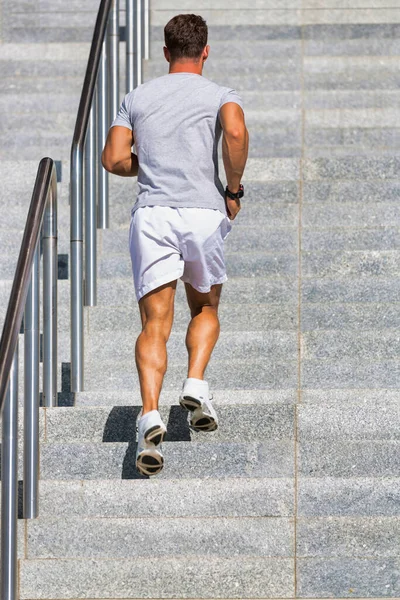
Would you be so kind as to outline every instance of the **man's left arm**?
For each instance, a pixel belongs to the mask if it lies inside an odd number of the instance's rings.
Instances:
[[[138,175],[138,159],[136,154],[132,153],[132,147],[134,143],[133,133],[131,129],[121,126],[113,126],[109,130],[105,146],[102,153],[101,160],[103,167],[109,172],[124,177],[133,177]]]

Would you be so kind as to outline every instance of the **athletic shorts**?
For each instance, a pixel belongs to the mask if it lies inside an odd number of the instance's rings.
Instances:
[[[146,294],[167,283],[180,278],[202,293],[209,292],[212,285],[224,283],[227,279],[224,255],[224,242],[232,227],[230,219],[218,210],[199,208],[176,208],[161,206],[149,206],[136,209],[132,214],[129,239],[133,274],[136,296],[138,301]]]

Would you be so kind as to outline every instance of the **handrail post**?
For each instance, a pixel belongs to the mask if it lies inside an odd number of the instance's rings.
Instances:
[[[126,25],[125,29],[126,47],[126,92],[128,93],[135,88],[135,84],[134,78],[135,68],[134,36],[134,22],[135,2],[138,0],[126,0]]]
[[[58,270],[57,239],[57,196],[56,177],[53,175],[44,215],[42,234],[43,248],[43,403],[45,407],[57,406],[57,292]]]
[[[39,449],[39,384],[40,322],[40,247],[38,242],[35,253],[30,285],[26,302],[24,318],[24,442],[23,511],[25,520],[38,517],[38,483]]]
[[[110,20],[108,28],[109,51],[110,83],[110,121],[112,122],[116,116],[118,111],[120,102],[119,95],[119,0],[114,0],[112,9],[111,10]]]
[[[85,306],[95,306],[97,303],[97,226],[96,191],[96,180],[97,172],[96,165],[97,161],[96,144],[96,95],[94,97],[90,115],[85,147],[85,290]]]
[[[105,144],[109,126],[109,106],[108,99],[109,95],[108,82],[108,61],[107,42],[105,38],[103,44],[97,86],[98,112],[98,155],[99,159],[98,180],[98,219],[97,226],[101,229],[109,228],[108,184],[108,172],[102,167],[100,157]]]
[[[143,0],[127,0],[126,9],[126,81],[127,93],[142,83],[142,16]]]
[[[135,53],[135,75],[134,79],[135,87],[139,86],[143,80],[143,70],[142,59],[143,55],[142,48],[143,41],[142,40],[143,36],[142,27],[143,0],[135,0],[134,23],[135,47],[136,52]]]
[[[84,349],[83,322],[83,156],[82,149],[78,144],[71,153],[71,268],[70,272],[71,284],[71,392],[83,391],[84,377],[84,363],[83,359]]]
[[[1,600],[17,600],[17,553],[18,499],[18,342],[17,344],[10,373],[8,389],[2,415],[1,477]]]
[[[143,7],[143,58],[148,61],[150,57],[150,0],[144,0]]]

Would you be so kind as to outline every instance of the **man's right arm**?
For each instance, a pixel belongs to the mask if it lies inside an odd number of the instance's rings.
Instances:
[[[233,193],[238,192],[241,180],[247,160],[249,136],[245,123],[243,110],[237,103],[229,102],[223,105],[220,110],[220,119],[223,131],[222,148],[223,163],[225,169],[228,189]],[[234,219],[240,209],[240,200],[233,200],[226,196],[226,201],[229,219]]]
[[[123,126],[113,126],[109,130],[105,146],[102,153],[101,160],[103,167],[108,171],[113,174],[125,177],[130,177],[137,176],[138,172],[138,161],[137,157],[131,150],[134,143],[132,130]]]

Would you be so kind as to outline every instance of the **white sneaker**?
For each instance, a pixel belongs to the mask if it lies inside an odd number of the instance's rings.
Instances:
[[[192,428],[198,431],[215,431],[218,427],[218,420],[216,412],[211,403],[209,392],[209,387],[206,381],[193,378],[187,378],[184,382],[181,396],[179,400],[181,406],[190,412],[190,424]]]
[[[164,459],[162,454],[160,445],[164,438],[166,431],[166,427],[162,420],[158,410],[152,410],[140,418],[138,422],[138,437],[136,459],[136,466],[138,471],[143,475],[151,476],[159,473],[162,469],[164,465]]]

